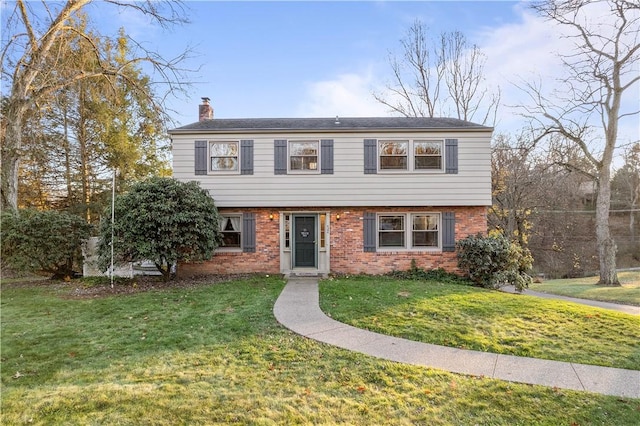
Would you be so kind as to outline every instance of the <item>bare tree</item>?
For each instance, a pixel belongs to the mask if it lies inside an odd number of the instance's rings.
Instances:
[[[616,269],[616,244],[611,234],[609,220],[611,193],[611,167],[618,138],[619,121],[624,117],[638,114],[638,110],[623,111],[623,99],[640,80],[636,65],[640,59],[640,6],[636,1],[618,0],[546,0],[532,5],[533,9],[550,21],[569,31],[568,37],[574,41],[574,51],[560,53],[566,76],[558,82],[560,87],[547,98],[540,85],[525,83],[524,88],[531,98],[533,106],[524,106],[524,115],[530,118],[541,134],[559,134],[580,148],[594,172],[597,183],[596,218],[596,236],[598,248],[600,277],[599,285],[619,285]]]
[[[513,241],[517,241],[520,246],[526,247],[531,229],[531,215],[539,204],[540,195],[537,190],[542,181],[543,174],[534,157],[535,142],[531,141],[524,133],[513,137],[507,134],[499,134],[494,137],[492,149],[492,194],[493,202],[488,214],[488,221],[491,228],[498,230]]]
[[[18,178],[20,161],[24,154],[22,141],[25,118],[30,109],[37,109],[38,105],[54,93],[83,80],[104,79],[116,76],[127,79],[127,75],[123,71],[130,65],[144,62],[152,67],[159,81],[165,84],[166,91],[165,95],[157,95],[140,88],[151,104],[158,106],[157,110],[162,111],[159,105],[168,94],[183,90],[186,80],[184,75],[187,70],[180,68],[179,64],[189,55],[188,49],[175,58],[166,59],[136,43],[139,54],[118,67],[113,67],[113,62],[105,58],[98,44],[86,33],[79,33],[77,26],[70,25],[70,21],[90,4],[93,0],[69,0],[61,4],[51,4],[43,0],[40,5],[33,5],[24,0],[16,0],[14,12],[8,15],[5,27],[1,57],[3,83],[10,87],[10,94],[4,99],[2,121],[7,124],[2,133],[0,199],[2,208],[15,210],[18,205]],[[169,1],[152,1],[107,0],[103,2],[112,6],[136,11],[163,27],[186,22],[181,3]],[[58,41],[73,33],[86,40],[98,66],[91,69],[76,68],[72,73],[59,71],[65,65],[56,46],[62,46]],[[129,81],[134,87],[136,82]]]
[[[429,36],[429,29],[418,19],[408,30],[406,36],[400,41],[403,55],[399,58],[394,54],[390,54],[389,61],[393,75],[392,82],[386,86],[387,93],[373,93],[374,98],[394,112],[411,117],[429,117],[454,115],[459,119],[471,121],[478,118],[478,114],[482,114],[481,124],[490,124],[494,123],[500,96],[499,90],[492,94],[484,85],[483,73],[485,61],[485,57],[478,46],[469,44],[464,35],[458,31],[444,32],[436,39]]]

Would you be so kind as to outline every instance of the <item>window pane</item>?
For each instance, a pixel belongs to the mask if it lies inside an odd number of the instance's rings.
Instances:
[[[211,157],[211,171],[232,170],[237,170],[237,157]]]
[[[290,157],[290,169],[293,170],[302,170],[303,158],[298,156],[296,157],[291,156],[293,157]]]
[[[229,216],[221,216],[219,222],[220,230],[222,234],[222,242],[221,247],[241,248],[241,216],[237,215],[231,215]]]
[[[304,157],[303,162],[303,166],[304,170],[317,170],[317,159],[316,155],[311,157]]]
[[[408,146],[408,141],[380,141],[379,146],[380,169],[393,170],[407,170]]]
[[[305,142],[292,142],[289,146],[289,154],[290,170],[317,170],[318,164],[318,141],[307,141]]]
[[[435,169],[437,170],[442,168],[442,161],[441,157],[436,157],[424,156],[418,157],[418,155],[415,159],[415,169]]]
[[[294,142],[290,144],[290,155],[300,155],[298,156],[307,155],[312,155],[317,156],[318,148],[318,142]]]
[[[438,220],[438,215],[413,215],[413,230],[437,230]]]
[[[442,169],[442,143],[435,141],[416,141],[414,144],[414,168],[417,170],[437,170]]]
[[[413,231],[413,238],[412,245],[415,247],[438,247],[438,233],[430,231]]]
[[[380,158],[380,169],[388,169],[407,170],[407,157],[386,157],[384,156]]]
[[[380,150],[379,155],[407,155],[408,149],[408,141],[381,141],[379,146]]]
[[[404,232],[379,232],[379,247],[404,247]]]
[[[317,156],[292,156],[290,159],[290,170],[317,170]]]
[[[240,233],[238,232],[224,232],[223,230],[222,235],[223,247],[234,247],[238,248],[241,247],[240,240],[241,242]]]
[[[414,142],[414,151],[416,155],[432,155],[441,156],[441,142],[426,142]]]
[[[379,230],[383,231],[392,230],[396,231],[399,230],[404,230],[404,216],[379,216]]]
[[[228,143],[219,143],[211,143],[210,148],[210,154],[212,157],[217,156],[237,156],[238,150],[238,145],[236,142]]]
[[[325,248],[326,240],[325,230],[326,224],[326,214],[321,214],[320,217],[320,246],[321,248]]]

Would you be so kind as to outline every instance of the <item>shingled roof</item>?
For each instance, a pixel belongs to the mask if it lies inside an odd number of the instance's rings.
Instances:
[[[337,117],[333,118],[256,118],[234,119],[208,119],[170,130],[169,134],[187,133],[229,132],[238,131],[277,131],[281,130],[292,131],[334,131],[339,130],[346,131],[369,130],[399,130],[403,129],[424,130],[450,129],[463,130],[479,130],[492,131],[491,127],[453,118],[401,117]]]

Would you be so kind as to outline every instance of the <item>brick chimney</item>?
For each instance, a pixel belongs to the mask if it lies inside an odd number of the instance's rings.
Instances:
[[[199,107],[199,121],[202,121],[209,120],[213,119],[214,113],[213,107],[210,104],[210,98],[206,97],[202,97],[202,103]]]

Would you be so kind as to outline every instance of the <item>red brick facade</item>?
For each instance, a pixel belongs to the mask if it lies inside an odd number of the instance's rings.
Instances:
[[[396,270],[405,270],[409,268],[412,260],[416,260],[417,266],[427,269],[443,268],[450,272],[458,272],[455,252],[427,251],[391,251],[363,252],[363,212],[381,213],[448,212],[455,212],[455,240],[479,233],[485,234],[487,229],[486,207],[479,207],[447,207],[437,208],[419,207],[323,208],[311,209],[307,208],[282,210],[276,209],[248,209],[244,211],[255,213],[256,221],[256,251],[251,253],[217,251],[211,261],[201,263],[181,264],[177,273],[181,275],[240,273],[263,273],[276,274],[282,272],[280,268],[280,212],[330,212],[329,218],[330,230],[329,240],[330,246],[330,270],[335,273],[356,274],[380,274]],[[221,208],[220,213],[242,213],[240,209],[230,210]]]

